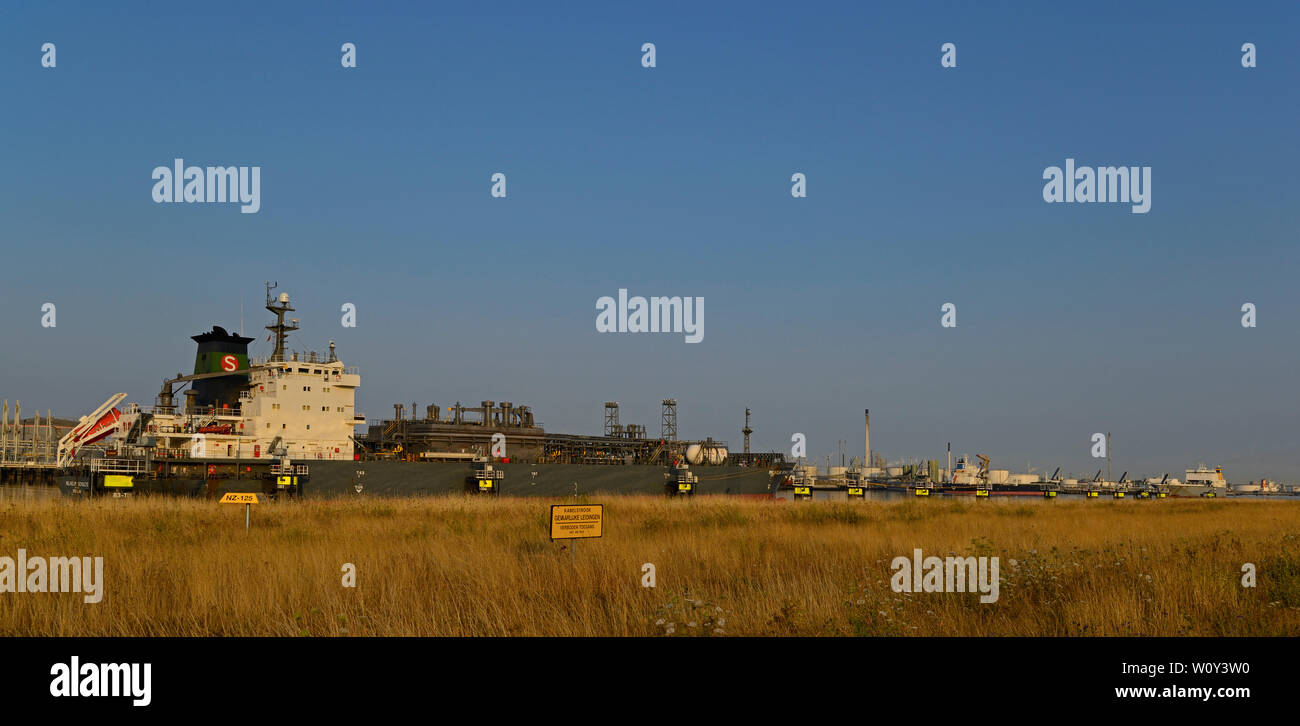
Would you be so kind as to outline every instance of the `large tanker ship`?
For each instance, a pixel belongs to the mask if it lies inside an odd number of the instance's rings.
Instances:
[[[270,330],[276,346],[266,359],[249,358],[248,344],[253,340],[218,327],[191,338],[198,344],[193,373],[166,378],[152,406],[131,403],[118,410],[126,394],[116,394],[78,424],[59,445],[60,488],[66,493],[129,495],[144,491],[208,497],[228,492],[258,491],[275,496],[482,494],[561,496],[577,494],[766,494],[772,491],[773,471],[781,462],[781,454],[734,454],[713,439],[682,441],[676,436],[676,401],[664,400],[662,436],[650,439],[644,426],[619,424],[617,402],[605,404],[605,431],[599,436],[550,434],[539,426],[530,407],[484,400],[478,407],[427,405],[423,418],[399,403],[394,418],[370,423],[355,410],[355,395],[362,382],[359,370],[343,365],[331,340],[327,354],[289,352],[286,346],[288,334],[298,328],[287,292],[276,295],[268,283],[266,308],[277,317]]]

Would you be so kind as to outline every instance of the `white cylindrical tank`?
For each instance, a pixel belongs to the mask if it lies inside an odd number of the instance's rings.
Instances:
[[[990,470],[988,473],[988,481],[993,484],[1004,484],[1008,482],[1010,473],[1009,470]]]
[[[893,477],[897,477],[902,476],[903,472],[903,467],[887,467],[886,471],[889,476]]]
[[[841,466],[834,466],[829,468],[829,475],[832,477],[841,477],[845,476],[848,470],[847,467]]]
[[[685,451],[685,456],[688,463],[692,465],[720,465],[724,464],[728,455],[728,449],[721,447],[705,447],[699,444],[690,444]]]

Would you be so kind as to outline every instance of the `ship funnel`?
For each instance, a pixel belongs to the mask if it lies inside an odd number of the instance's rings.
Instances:
[[[247,385],[249,364],[247,349],[252,339],[227,332],[223,327],[213,325],[213,330],[191,337],[198,344],[193,374],[223,374],[193,382],[194,404],[198,406],[237,406],[239,393]]]

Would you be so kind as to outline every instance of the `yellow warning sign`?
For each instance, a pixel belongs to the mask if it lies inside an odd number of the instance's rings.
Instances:
[[[227,492],[222,498],[219,503],[252,504],[260,504],[259,495],[255,493],[247,493]]]
[[[103,485],[107,488],[133,488],[133,477],[128,475],[105,475]]]
[[[551,505],[551,540],[601,537],[603,532],[603,505]]]

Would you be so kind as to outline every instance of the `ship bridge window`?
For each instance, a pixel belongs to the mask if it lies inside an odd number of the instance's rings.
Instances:
[[[300,373],[308,373],[310,369],[304,368],[299,368],[296,370]]]

